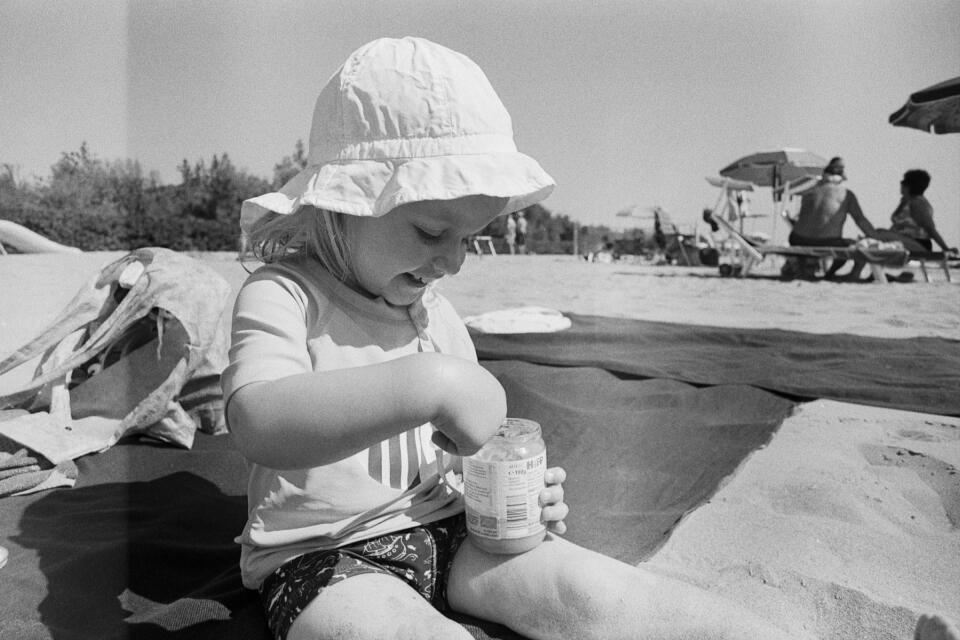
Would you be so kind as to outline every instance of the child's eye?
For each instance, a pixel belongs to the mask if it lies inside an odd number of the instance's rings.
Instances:
[[[425,240],[434,242],[440,240],[442,236],[442,232],[438,233],[430,230],[419,227],[415,227],[417,232],[419,236]]]

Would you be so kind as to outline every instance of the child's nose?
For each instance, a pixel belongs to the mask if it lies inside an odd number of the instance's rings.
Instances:
[[[446,275],[454,275],[459,272],[466,256],[466,243],[461,241],[453,242],[444,243],[441,253],[434,258],[434,267],[442,272]]]

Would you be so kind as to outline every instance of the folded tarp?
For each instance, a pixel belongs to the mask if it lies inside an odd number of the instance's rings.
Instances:
[[[556,366],[593,366],[632,376],[673,379],[699,385],[746,384],[804,400],[820,398],[952,416],[960,415],[960,340],[929,337],[898,339],[876,338],[844,334],[815,334],[773,329],[741,329],[666,323],[565,313],[573,321],[570,329],[555,333],[517,334],[473,334],[480,359],[514,359]]]
[[[9,562],[0,572],[0,638],[31,640],[102,640],[115,638],[233,640],[237,638],[266,640],[269,636],[256,595],[242,587],[238,570],[239,548],[233,541],[246,520],[246,464],[227,436],[198,435],[191,450],[124,440],[102,453],[78,458],[79,478],[74,489],[0,499],[0,543],[10,550]],[[562,465],[568,470],[569,539],[632,563],[643,559],[659,547],[682,517],[710,498],[751,452],[767,443],[793,405],[777,395],[740,385],[699,388],[678,381],[625,379],[597,367],[559,368],[511,360],[484,363],[505,384],[510,415],[534,419],[542,423],[550,465]],[[477,638],[519,638],[502,627],[463,617],[455,617]]]

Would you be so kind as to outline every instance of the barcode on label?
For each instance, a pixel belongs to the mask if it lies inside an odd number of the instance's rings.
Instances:
[[[511,496],[506,503],[506,516],[508,529],[524,529],[527,525],[527,505],[525,496]]]

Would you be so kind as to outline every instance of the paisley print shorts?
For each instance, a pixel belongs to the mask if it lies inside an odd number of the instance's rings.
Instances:
[[[461,514],[446,519],[331,550],[325,550],[308,553],[288,561],[266,578],[260,588],[260,597],[265,610],[269,627],[277,640],[284,640],[292,624],[306,606],[326,588],[352,576],[368,573],[378,573],[396,576],[411,586],[441,612],[447,610],[446,583],[454,556],[466,536],[465,517]]]

